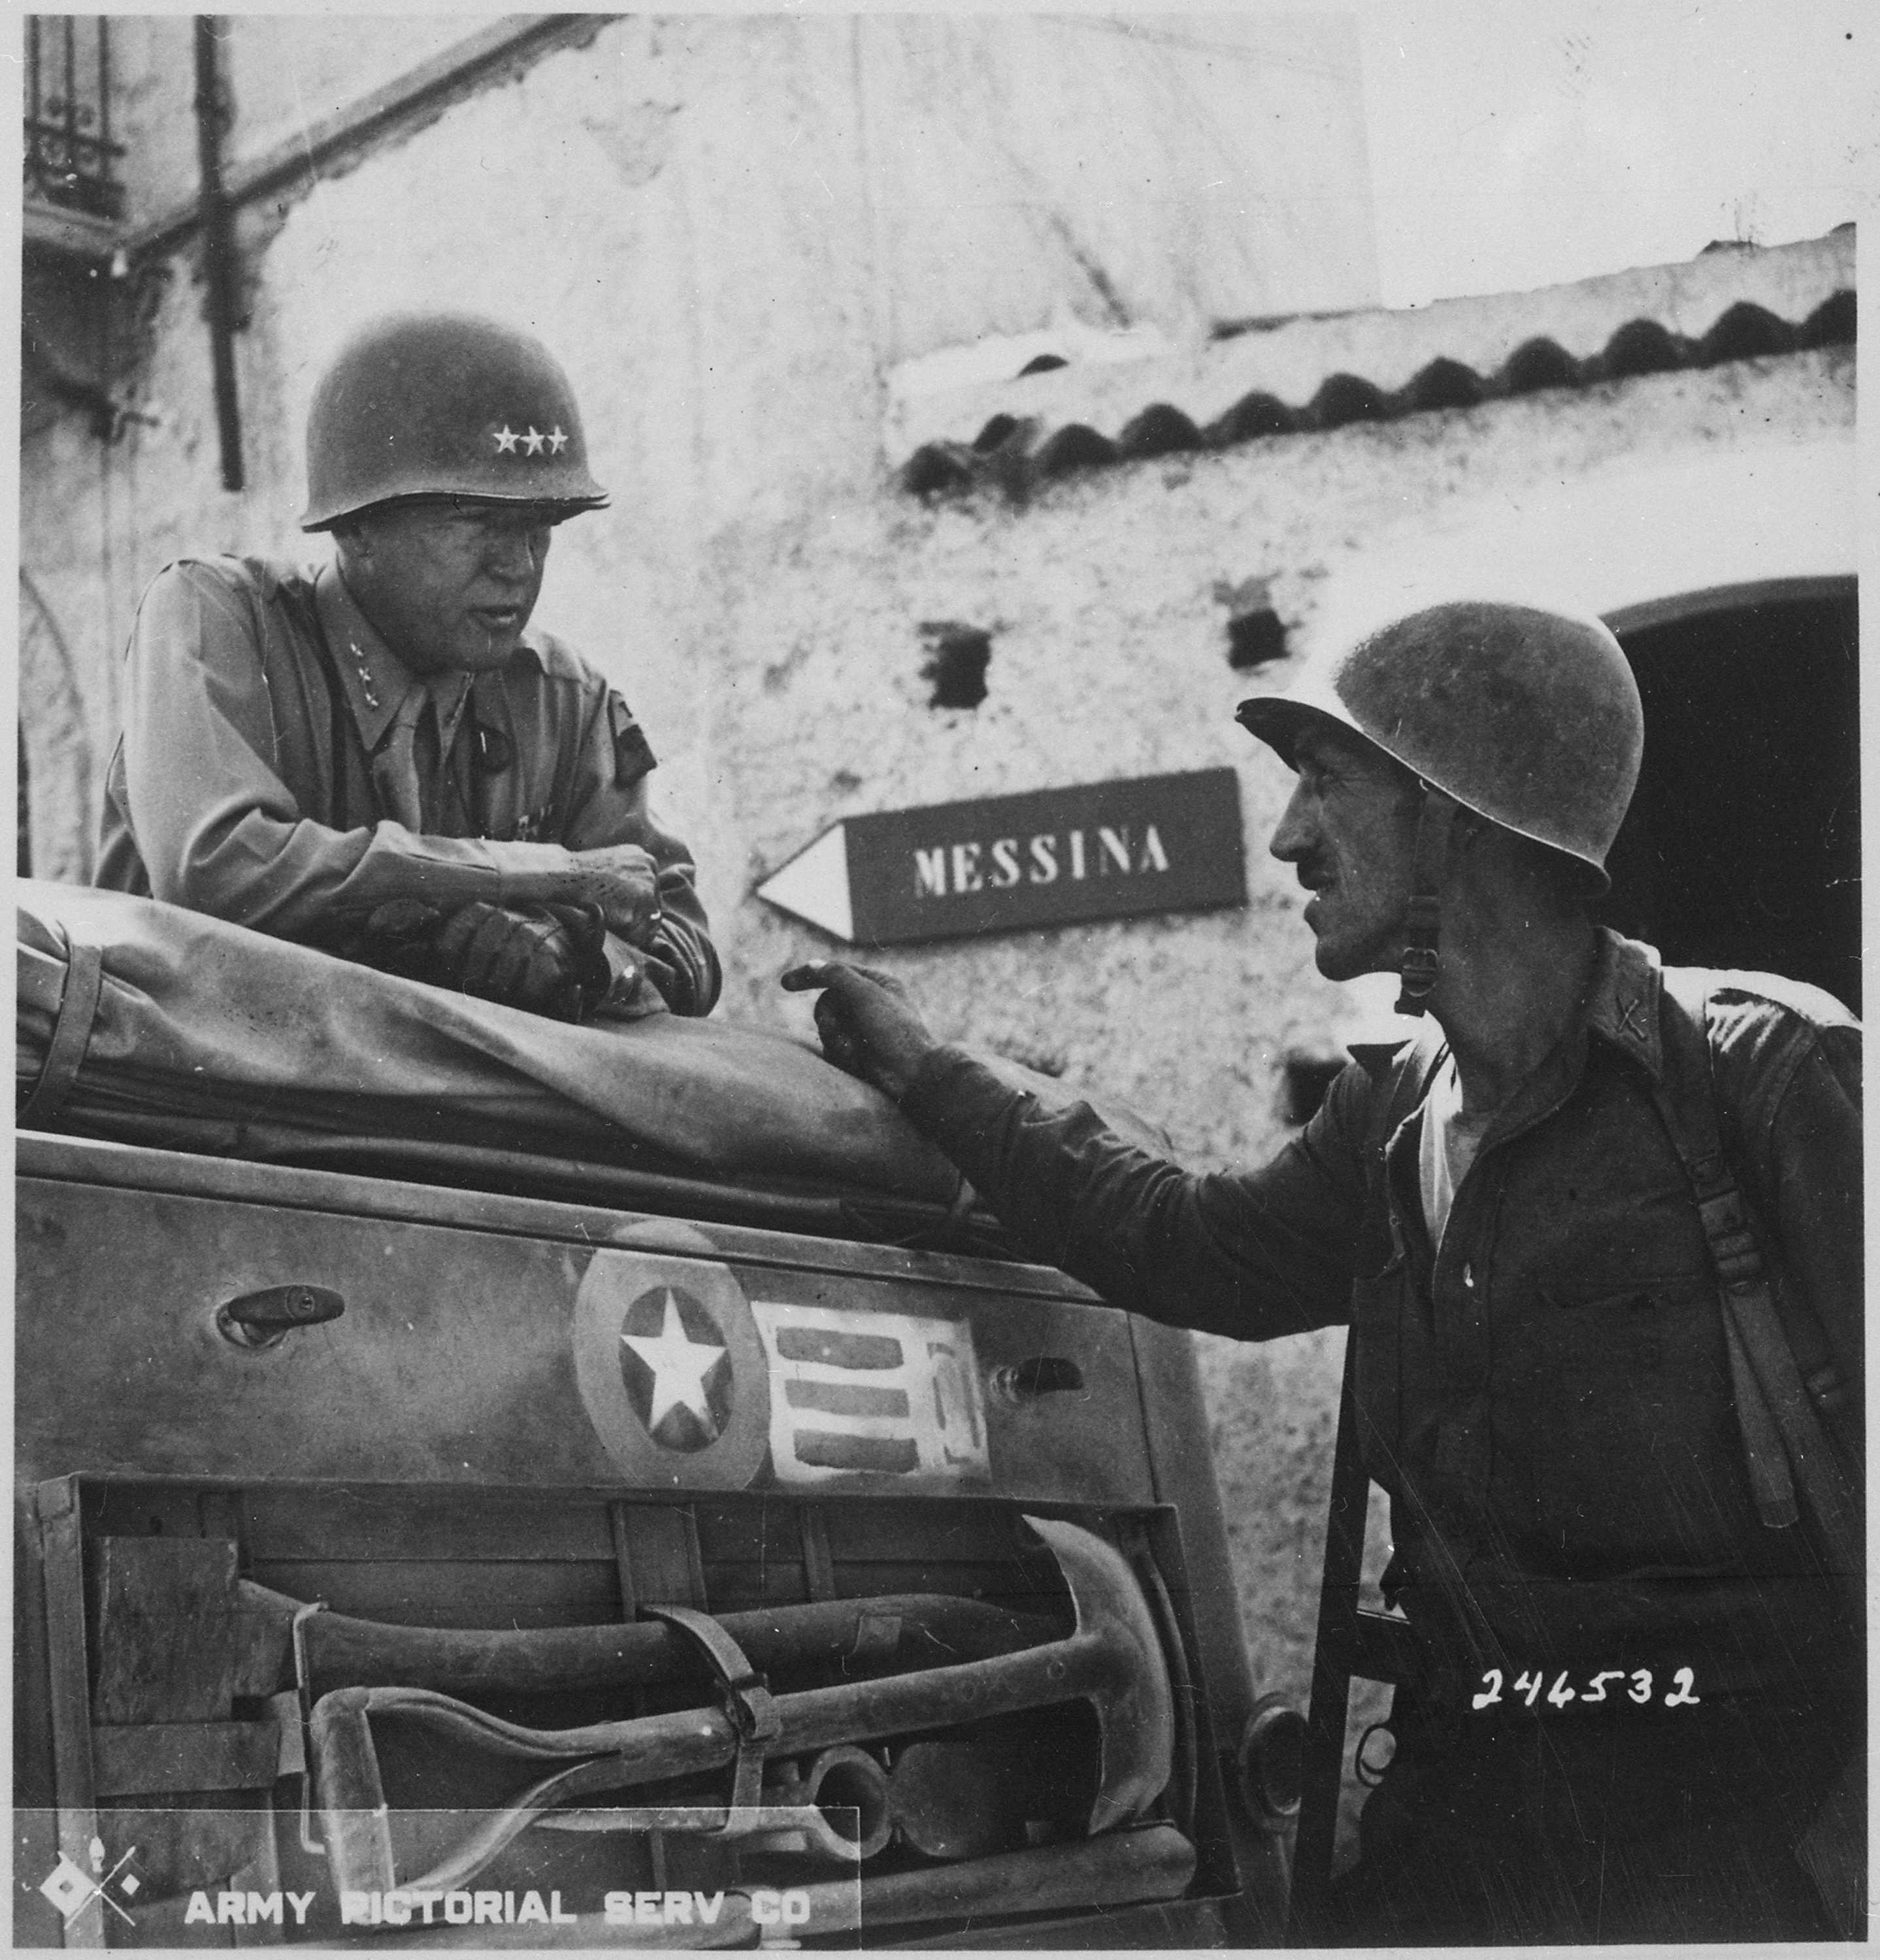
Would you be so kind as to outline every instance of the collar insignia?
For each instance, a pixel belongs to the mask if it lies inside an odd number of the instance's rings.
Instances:
[[[349,640],[349,650],[353,657],[365,702],[368,708],[377,710],[380,705],[372,674],[363,651],[355,640]]]

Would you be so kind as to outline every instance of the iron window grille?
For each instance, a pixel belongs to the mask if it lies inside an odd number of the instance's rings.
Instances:
[[[125,151],[110,138],[109,22],[103,17],[27,17],[24,164],[26,194],[46,204],[112,221],[123,215],[124,190],[113,167]]]

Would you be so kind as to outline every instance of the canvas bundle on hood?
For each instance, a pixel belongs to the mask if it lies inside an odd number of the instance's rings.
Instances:
[[[881,1095],[795,1041],[774,1033],[663,1014],[630,1023],[570,1025],[375,970],[177,907],[116,893],[22,880],[19,883],[16,1071],[24,1125],[163,1141],[158,1125],[174,1119],[182,1147],[211,1138],[238,1153],[244,1127],[500,1144],[744,1177],[821,1179],[946,1203],[958,1192],[958,1175]],[[1069,1099],[1063,1086],[1002,1061],[1000,1073],[1055,1102]],[[1153,1148],[1165,1142],[1126,1110],[1105,1115]]]

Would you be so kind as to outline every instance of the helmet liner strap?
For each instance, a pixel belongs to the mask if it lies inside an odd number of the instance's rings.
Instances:
[[[1451,824],[1458,807],[1456,800],[1424,781],[1413,858],[1412,892],[1408,908],[1406,945],[1400,963],[1401,986],[1394,1011],[1401,1015],[1421,1015],[1438,977],[1441,887],[1445,867]]]

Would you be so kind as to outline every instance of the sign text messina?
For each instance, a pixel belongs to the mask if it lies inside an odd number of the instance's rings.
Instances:
[[[759,895],[852,943],[910,943],[1140,915],[1219,908],[1245,902],[1245,871],[1237,774],[1223,767],[875,813],[844,819],[759,887]]]

